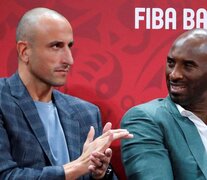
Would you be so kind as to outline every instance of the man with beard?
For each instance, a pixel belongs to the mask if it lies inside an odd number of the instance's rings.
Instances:
[[[181,180],[196,180],[207,179],[207,91],[207,30],[203,29],[196,29],[186,32],[179,36],[173,44],[166,58],[166,79],[169,96],[163,99],[156,99],[144,104],[133,107],[123,117],[121,127],[127,129],[134,134],[134,138],[128,141],[122,140],[122,158],[128,179],[137,179],[142,180],[157,179],[170,180],[174,179]]]
[[[64,94],[53,88],[65,85],[69,70],[73,64],[73,59],[71,49],[73,42],[73,33],[72,28],[67,19],[57,12],[53,10],[45,8],[35,8],[25,13],[19,23],[16,32],[16,44],[18,55],[18,71],[10,77],[0,79],[0,179],[31,180],[63,180],[82,179],[86,180],[91,179],[117,179],[109,165],[112,154],[110,147],[111,143],[116,139],[133,137],[125,130],[120,129],[114,130],[111,129],[111,122],[105,125],[102,133],[100,114],[98,107],[90,103],[75,97]]]

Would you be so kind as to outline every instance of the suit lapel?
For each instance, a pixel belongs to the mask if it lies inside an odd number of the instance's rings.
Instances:
[[[39,116],[35,105],[27,90],[20,79],[18,74],[16,74],[11,77],[11,78],[8,79],[8,83],[10,87],[11,91],[11,94],[16,98],[14,99],[21,109],[25,116],[32,130],[41,146],[43,150],[47,156],[49,160],[52,165],[54,164],[54,160],[50,150],[48,142],[46,136],[44,128]]]
[[[80,138],[81,134],[80,129],[78,117],[79,117],[77,113],[75,111],[71,102],[68,103],[68,101],[66,102],[64,98],[60,95],[60,93],[54,90],[53,93],[54,102],[55,102],[58,112],[61,123],[65,136],[67,145],[70,158],[71,161],[76,159],[80,156],[82,147],[81,148]]]
[[[177,109],[177,108],[174,103],[170,100],[169,96],[166,100],[166,106],[170,111],[170,112],[174,118],[181,128],[184,134],[186,141],[189,146],[189,148],[191,151],[193,155],[205,177],[207,180],[207,155],[206,151],[199,134],[196,127],[193,123],[192,121],[191,121],[186,117],[181,116],[181,115]]]

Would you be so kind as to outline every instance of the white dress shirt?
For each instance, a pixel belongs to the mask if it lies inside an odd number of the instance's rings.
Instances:
[[[178,110],[182,116],[186,117],[194,123],[198,131],[204,146],[207,153],[207,126],[200,118],[190,111],[186,110],[182,107],[180,105],[176,104]]]

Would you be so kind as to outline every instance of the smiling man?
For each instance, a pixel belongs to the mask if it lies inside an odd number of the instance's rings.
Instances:
[[[128,179],[132,179],[147,180],[151,179],[164,180],[202,180],[207,179],[207,91],[207,30],[201,29],[195,29],[184,33],[177,38],[173,44],[166,58],[166,79],[169,95],[164,99],[156,99],[144,104],[133,107],[124,115],[121,126],[127,129],[134,134],[134,138],[128,141],[122,140],[122,157]]]

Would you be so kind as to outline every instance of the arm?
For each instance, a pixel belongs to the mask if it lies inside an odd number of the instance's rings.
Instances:
[[[173,176],[171,164],[168,153],[168,151],[165,147],[163,134],[159,126],[156,121],[156,117],[152,117],[141,109],[140,107],[134,107],[126,113],[122,120],[121,127],[125,128],[133,134],[135,138],[128,140],[122,140],[121,148],[122,152],[122,158],[126,173],[128,179],[132,179],[147,180],[151,179],[168,180],[172,180]]]

